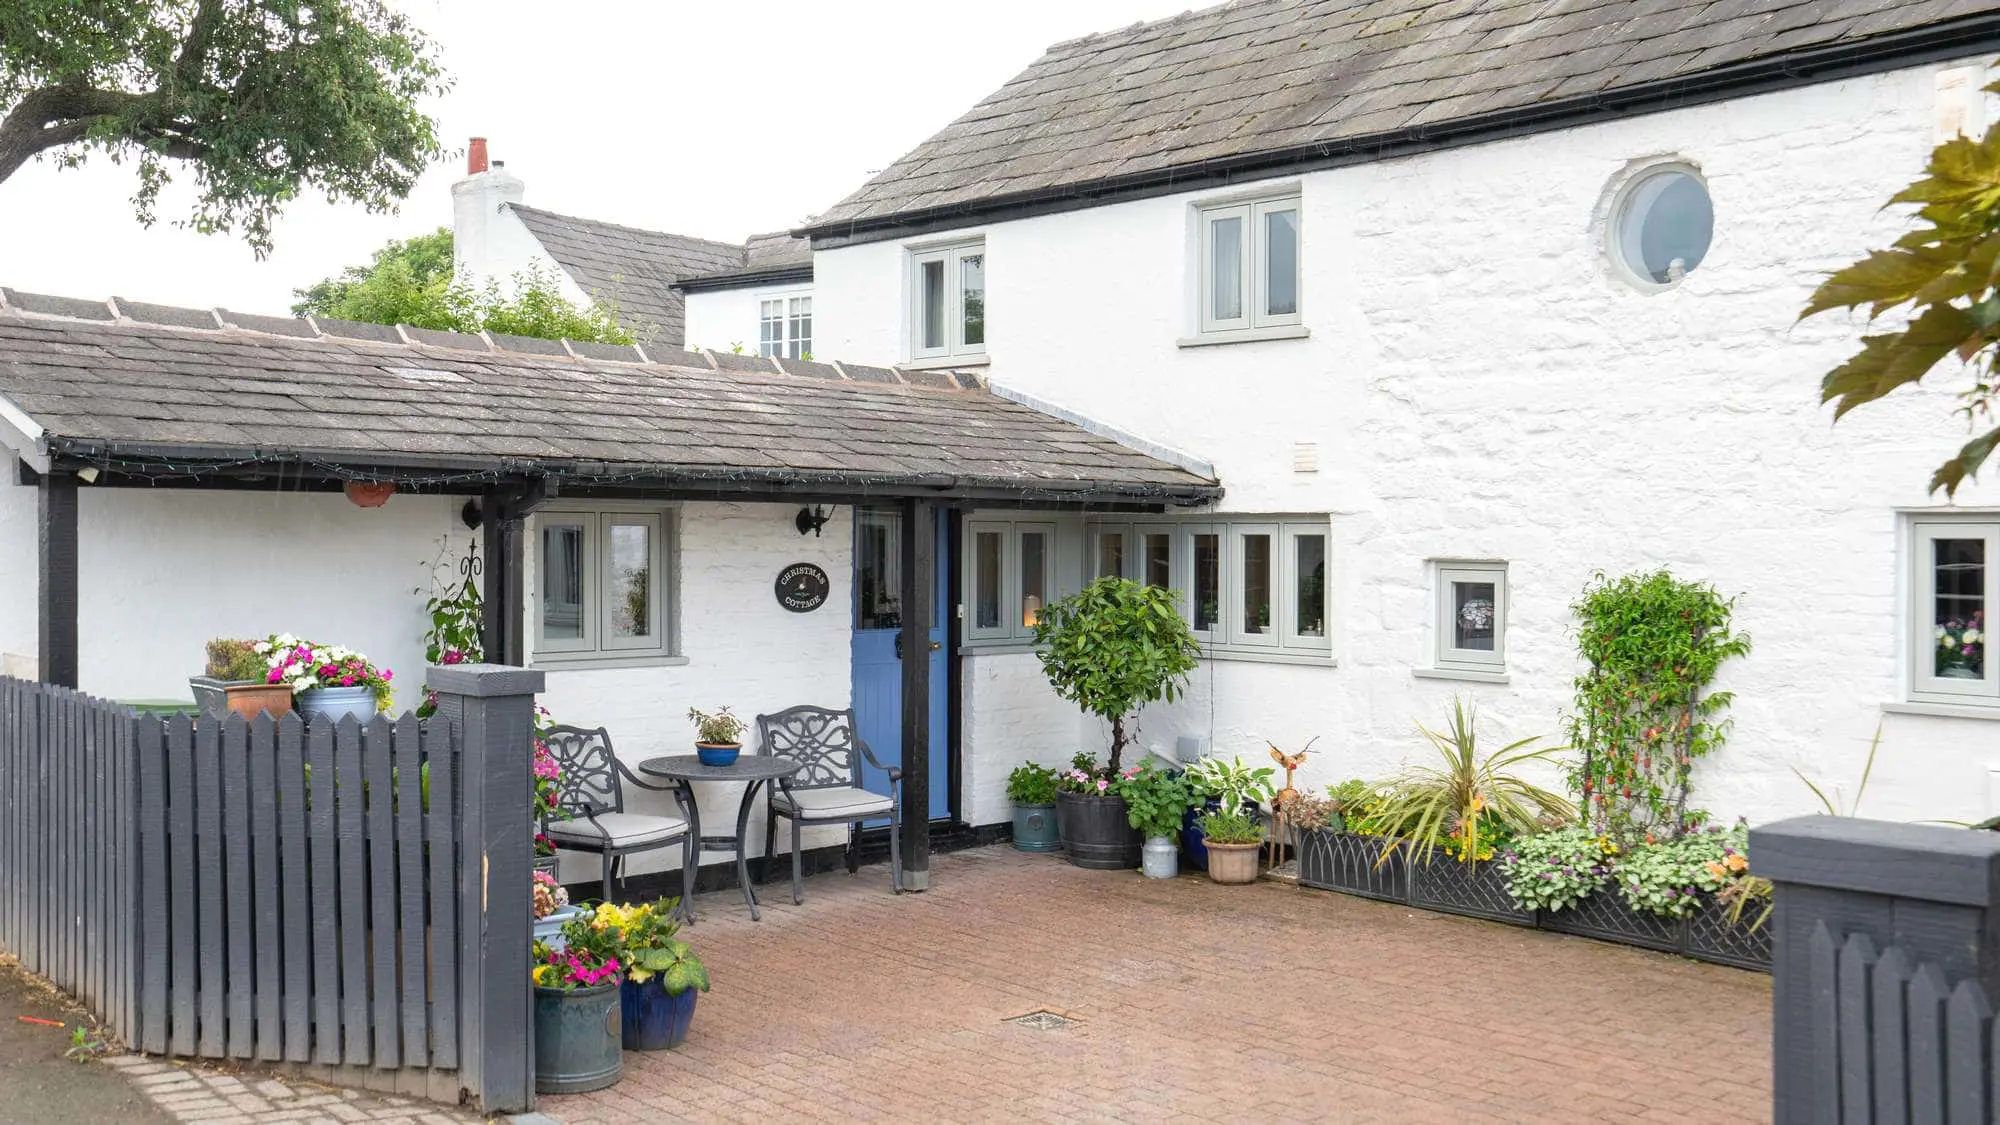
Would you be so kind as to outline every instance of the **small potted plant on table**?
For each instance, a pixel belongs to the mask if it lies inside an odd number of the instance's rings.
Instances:
[[[1200,823],[1209,857],[1207,869],[1211,881],[1220,884],[1247,884],[1257,881],[1259,853],[1263,842],[1263,827],[1259,815],[1238,806],[1217,808],[1201,816]]]
[[[1145,763],[1118,783],[1118,789],[1126,804],[1128,820],[1145,840],[1142,850],[1142,872],[1148,878],[1170,879],[1177,876],[1179,851],[1174,837],[1192,801],[1190,787],[1180,774],[1155,768],[1151,763]]]
[[[366,656],[347,648],[299,639],[289,634],[277,634],[254,646],[268,660],[267,682],[290,686],[302,715],[335,721],[351,716],[364,723],[378,713],[388,711],[393,704],[393,671],[376,667]]]
[[[748,724],[742,719],[732,714],[729,708],[725,706],[712,713],[690,708],[688,718],[697,728],[696,750],[698,758],[704,765],[722,767],[734,764],[741,752],[741,736]]]
[[[1107,761],[1100,767],[1089,754],[1079,755],[1061,781],[1057,798],[1059,831],[1070,862],[1079,866],[1112,869],[1136,867],[1140,860],[1140,840],[1132,829],[1125,801],[1113,789],[1126,775],[1121,766],[1121,754],[1130,741],[1128,718],[1146,702],[1175,700],[1200,659],[1200,648],[1179,611],[1176,592],[1109,576],[1095,580],[1079,593],[1046,606],[1035,626],[1035,640],[1046,676],[1056,694],[1111,724],[1111,745]]]
[[[277,717],[292,709],[292,689],[288,684],[270,682],[268,660],[257,651],[257,642],[247,639],[218,638],[207,641],[205,675],[190,678],[190,684],[201,712],[218,718],[233,713],[250,719],[266,710]]]
[[[607,1088],[622,1077],[622,1026],[619,1014],[621,975],[617,930],[596,926],[588,912],[569,919],[562,926],[563,949],[538,941],[533,947],[535,1083],[538,1093],[581,1093]]]
[[[1007,794],[1014,807],[1013,817],[1012,844],[1016,850],[1027,852],[1052,852],[1061,848],[1056,819],[1057,771],[1029,761],[1014,769],[1008,777]]]
[[[678,900],[668,899],[653,904],[616,906],[608,903],[596,908],[595,924],[615,930],[626,977],[621,987],[622,1034],[624,1049],[649,1051],[676,1048],[686,1041],[699,992],[709,990],[708,972],[687,943],[676,938],[681,923],[673,916]]]

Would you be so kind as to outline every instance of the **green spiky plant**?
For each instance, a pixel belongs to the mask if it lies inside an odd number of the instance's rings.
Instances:
[[[1568,799],[1517,777],[1514,771],[1529,762],[1550,760],[1563,747],[1535,747],[1538,737],[1522,738],[1482,757],[1478,743],[1476,709],[1455,696],[1447,729],[1441,733],[1418,723],[1418,730],[1437,753],[1436,764],[1409,766],[1386,783],[1370,812],[1370,824],[1396,840],[1383,852],[1382,863],[1399,847],[1408,847],[1418,861],[1428,863],[1437,847],[1444,845],[1469,864],[1479,857],[1482,839],[1532,832],[1545,821],[1572,821],[1578,814]]]

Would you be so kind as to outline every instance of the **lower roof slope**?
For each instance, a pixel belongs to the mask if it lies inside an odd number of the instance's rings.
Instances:
[[[656,350],[666,363],[649,362],[640,348],[448,333],[431,330],[52,297],[0,289],[0,431],[27,455],[138,473],[163,459],[460,469],[562,477],[584,484],[736,481],[798,487],[818,482],[850,491],[1145,504],[1205,502],[1221,494],[1214,479],[998,395],[970,375]]]

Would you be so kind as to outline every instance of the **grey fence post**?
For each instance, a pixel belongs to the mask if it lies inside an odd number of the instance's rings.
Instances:
[[[1773,948],[1774,1120],[1779,1123],[1829,1121],[1827,1099],[1835,1096],[1824,1075],[1815,1075],[1814,1037],[1833,998],[1814,985],[1810,965],[1812,934],[1823,923],[1835,943],[1855,934],[1866,935],[1877,949],[1899,946],[1913,963],[1934,963],[1949,981],[1976,980],[1990,996],[2000,996],[2000,833],[1812,815],[1751,830],[1752,869],[1775,883]]]
[[[486,664],[428,667],[425,685],[438,696],[438,715],[457,729],[462,753],[457,774],[461,784],[459,902],[460,1075],[464,1086],[476,1094],[486,1113],[522,1111],[533,1107],[530,964],[533,827],[530,815],[534,696],[545,685],[543,672]]]

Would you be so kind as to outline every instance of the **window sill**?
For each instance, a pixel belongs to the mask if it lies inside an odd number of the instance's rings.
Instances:
[[[1991,721],[2000,721],[2000,706],[1909,701],[1881,703],[1880,709],[1883,713],[1917,715]]]
[[[1274,327],[1236,330],[1203,334],[1177,340],[1176,345],[1181,348],[1189,348],[1250,342],[1309,338],[1310,330],[1305,325],[1284,325]]]
[[[1031,653],[1037,651],[1037,646],[1030,642],[1000,641],[996,640],[966,643],[958,650],[960,656],[1001,655]]]
[[[1498,684],[1507,684],[1511,682],[1508,673],[1449,668],[1413,668],[1412,673],[1414,678]]]
[[[985,353],[932,357],[909,360],[899,363],[898,367],[909,370],[949,369],[988,366],[991,362],[990,357]]]
[[[1320,667],[1335,667],[1337,663],[1330,653],[1321,654],[1275,649],[1213,648],[1204,645],[1204,656],[1211,659],[1245,662]]]
[[[688,665],[691,661],[687,656],[650,654],[629,656],[593,655],[586,656],[551,655],[531,657],[530,668],[554,672],[609,670],[654,667],[671,667]]]

